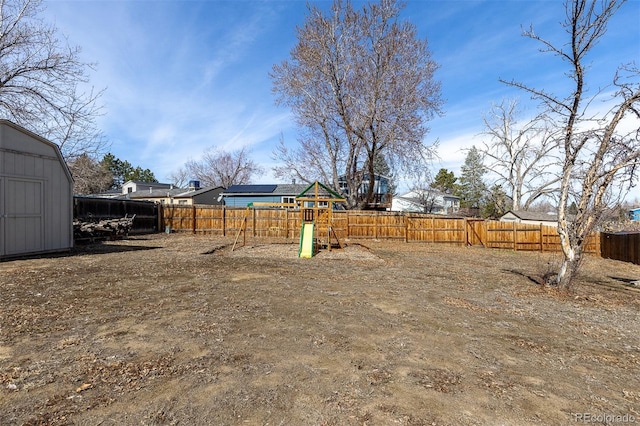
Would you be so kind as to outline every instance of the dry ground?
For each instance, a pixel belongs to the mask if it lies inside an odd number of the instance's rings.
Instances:
[[[0,262],[0,424],[103,425],[143,424],[286,425],[477,425],[576,424],[577,415],[611,424],[624,419],[640,422],[640,291],[629,283],[640,278],[640,266],[594,258],[587,259],[574,294],[564,296],[538,286],[530,279],[544,274],[557,259],[544,254],[378,241],[350,242],[344,251],[323,252],[311,259],[297,259],[297,245],[260,242],[230,252],[230,240],[203,236],[163,234],[79,247],[69,255]]]

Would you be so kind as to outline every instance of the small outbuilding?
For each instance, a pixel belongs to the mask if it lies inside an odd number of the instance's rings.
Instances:
[[[525,224],[529,224],[551,226],[557,227],[558,217],[556,213],[548,213],[536,212],[522,211],[509,211],[502,216],[499,220],[502,222],[513,222]]]
[[[68,250],[73,247],[73,179],[57,145],[7,120],[0,120],[0,259],[24,255]]]

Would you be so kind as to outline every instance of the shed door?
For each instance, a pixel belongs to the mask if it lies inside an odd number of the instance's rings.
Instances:
[[[3,254],[8,255],[35,252],[44,250],[44,227],[43,200],[43,181],[14,178],[5,178],[4,189],[0,193],[3,197],[2,201],[3,229],[3,241],[4,247]]]

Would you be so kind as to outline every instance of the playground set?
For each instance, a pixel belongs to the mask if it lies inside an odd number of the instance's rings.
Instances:
[[[248,204],[245,216],[242,225],[238,230],[232,250],[234,250],[241,233],[246,236],[246,224],[252,207],[272,207],[299,208],[301,216],[300,246],[297,255],[302,258],[311,258],[317,253],[320,246],[324,246],[331,252],[333,238],[336,242],[337,247],[344,248],[333,227],[333,213],[335,203],[343,203],[347,201],[334,191],[316,180],[295,197],[295,203],[285,203],[253,202]]]

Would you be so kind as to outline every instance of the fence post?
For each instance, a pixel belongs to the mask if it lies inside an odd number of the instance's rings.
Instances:
[[[193,234],[196,234],[197,227],[196,224],[196,206],[194,205],[192,205],[192,219],[193,221],[192,226],[192,230]]]
[[[160,232],[164,232],[163,227],[164,229],[163,225],[164,219],[163,221],[164,211],[164,205],[162,204],[156,204],[157,208],[157,231]]]
[[[252,234],[255,239],[256,235],[256,208],[252,208]]]
[[[226,206],[223,205],[222,208],[222,234],[224,238],[226,235]]]
[[[378,237],[378,233],[379,219],[379,212],[376,211],[374,214],[374,237],[377,241]]]
[[[288,213],[289,209],[287,208],[285,208],[285,238],[289,239],[289,217],[288,219],[289,214]]]
[[[405,243],[408,243],[408,234],[409,222],[409,218],[407,214],[405,212],[403,215],[404,225],[406,226],[404,227],[405,237]]]
[[[515,221],[513,224],[513,233],[514,233],[513,237],[514,251],[516,251],[518,250],[517,241],[517,224]]]
[[[468,230],[469,224],[467,219],[465,216],[464,221],[464,237],[465,241],[464,245],[467,246],[471,245],[470,244],[469,239],[469,234]]]
[[[544,224],[540,223],[540,229],[539,233],[540,243],[540,252],[544,252],[543,245],[543,240],[544,236],[543,229],[543,225]]]
[[[435,233],[436,235],[435,226],[435,220],[434,216],[431,216],[431,242],[434,243],[435,243]]]

